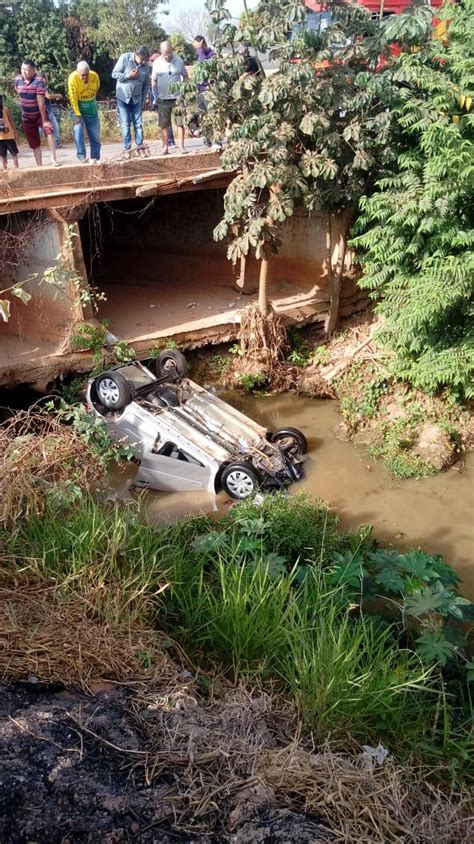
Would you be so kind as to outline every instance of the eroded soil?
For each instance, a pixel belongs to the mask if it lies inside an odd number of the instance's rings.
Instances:
[[[214,795],[208,793],[207,784],[194,782],[191,770],[176,753],[175,765],[150,755],[149,734],[138,727],[140,719],[153,725],[153,709],[150,699],[139,701],[136,690],[105,683],[91,696],[65,689],[62,685],[25,682],[0,686],[0,741],[3,749],[0,764],[0,840],[6,844],[94,842],[109,844],[128,841],[203,844],[214,841],[236,844],[261,841],[310,843],[333,840],[333,835],[314,818],[275,806],[273,790],[253,788],[253,795],[246,794],[244,807],[238,794],[245,782],[245,775],[234,783],[235,793],[231,798],[225,782],[215,783]],[[258,731],[265,731],[264,715],[260,707]],[[173,718],[175,730],[179,732],[180,714]],[[219,733],[217,729],[215,751],[219,755]],[[212,757],[208,768],[212,772]]]

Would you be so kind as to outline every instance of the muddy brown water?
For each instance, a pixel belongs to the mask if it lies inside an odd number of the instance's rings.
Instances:
[[[441,554],[458,572],[462,579],[461,592],[474,601],[474,454],[467,455],[462,472],[459,464],[446,472],[426,479],[395,480],[380,463],[368,457],[366,450],[336,439],[334,429],[342,419],[336,402],[303,398],[291,394],[260,397],[226,393],[221,397],[271,430],[288,425],[300,428],[308,439],[308,454],[305,464],[305,479],[289,488],[291,493],[303,488],[313,496],[323,499],[339,514],[344,529],[371,523],[376,538],[386,543],[395,543],[400,547],[419,547],[429,552]],[[149,491],[146,496],[148,513],[158,523],[177,520],[191,513],[226,511],[228,500],[222,492],[215,498],[205,493],[168,494]]]

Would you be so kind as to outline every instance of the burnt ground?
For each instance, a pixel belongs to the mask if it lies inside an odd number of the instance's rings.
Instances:
[[[229,831],[229,812],[220,811],[218,798],[197,810],[189,804],[186,824],[186,769],[169,766],[154,776],[147,767],[145,754],[146,736],[141,735],[136,716],[136,692],[129,688],[108,684],[91,696],[56,685],[26,682],[0,686],[0,839],[4,844],[96,842],[111,844],[128,841],[201,844],[214,841],[242,844],[246,842],[299,842],[305,844],[334,838],[329,830],[310,817],[269,805],[264,792],[259,806],[250,800],[246,811],[238,810]]]

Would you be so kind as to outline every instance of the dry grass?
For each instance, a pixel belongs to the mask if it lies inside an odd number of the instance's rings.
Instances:
[[[94,681],[110,678],[121,682],[144,681],[157,676],[170,680],[175,677],[179,670],[160,645],[160,638],[157,633],[137,625],[128,629],[119,629],[103,622],[90,609],[82,596],[61,594],[55,587],[28,582],[25,576],[19,575],[14,582],[6,571],[0,571],[0,613],[0,679],[5,681],[26,680],[32,674],[41,682],[60,682],[77,686],[89,692]]]
[[[83,491],[97,485],[103,474],[96,456],[83,440],[75,432],[73,428],[62,424],[51,414],[33,409],[18,413],[0,429],[0,452],[2,456],[2,467],[0,475],[0,526],[11,527],[20,519],[43,512],[47,499],[55,489],[67,490],[72,482]]]
[[[348,740],[347,748],[313,747],[310,736],[303,737],[295,708],[280,696],[233,685],[215,676],[203,678],[190,663],[178,665],[161,646],[159,635],[138,625],[125,630],[101,622],[80,596],[61,594],[55,587],[40,584],[26,569],[13,577],[4,568],[0,598],[0,679],[9,680],[25,679],[32,674],[42,682],[60,681],[89,691],[94,689],[94,681],[108,679],[136,687],[129,699],[129,717],[143,744],[132,751],[110,745],[147,785],[173,780],[165,802],[174,828],[192,836],[214,834],[217,828],[233,832],[267,810],[289,810],[316,819],[328,830],[327,840],[348,844],[388,844],[398,842],[422,844],[468,844],[474,834],[471,795],[447,793],[429,782],[424,770],[403,768],[389,755],[382,766],[368,764],[360,746]],[[90,730],[87,720],[76,725],[100,743],[109,741]]]
[[[285,804],[316,815],[328,823],[336,834],[336,842],[380,842],[386,844],[398,842],[458,844],[471,841],[474,834],[473,802],[471,794],[447,794],[427,780],[425,771],[403,768],[389,758],[383,766],[367,764],[364,754],[351,755],[332,751],[328,748],[314,754],[296,745],[265,754],[260,763],[259,772],[265,782],[273,788],[278,798]]]
[[[173,774],[176,790],[173,800],[176,827],[194,834],[210,830],[219,816],[231,832],[262,809],[282,807],[317,818],[332,832],[330,840],[347,844],[411,842],[418,844],[468,844],[474,834],[473,803],[470,794],[449,794],[429,782],[423,770],[401,768],[390,755],[383,765],[372,764],[357,745],[336,751],[327,746],[317,750],[301,737],[295,710],[279,698],[245,689],[226,686],[206,701],[200,697],[191,675],[188,682],[141,691],[133,702],[134,715],[148,750],[145,767],[148,784],[163,775]]]

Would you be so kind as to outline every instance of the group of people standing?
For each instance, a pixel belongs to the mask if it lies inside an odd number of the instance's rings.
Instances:
[[[132,127],[138,152],[145,154],[142,113],[151,96],[157,110],[162,142],[162,154],[168,154],[173,120],[177,129],[178,151],[186,154],[184,119],[179,109],[175,110],[178,84],[189,78],[183,59],[175,54],[170,41],[163,41],[158,54],[152,55],[146,46],[121,54],[113,69],[112,77],[116,82],[116,104],[125,153],[129,153],[132,146]],[[55,155],[59,140],[58,126],[54,114],[54,101],[62,95],[49,93],[47,76],[38,71],[32,59],[22,61],[20,73],[15,80],[15,89],[19,98],[23,130],[37,165],[42,166],[41,133],[45,134],[53,166],[60,166]],[[99,75],[82,60],[68,78],[68,93],[73,133],[78,161],[95,163],[100,160],[101,147],[100,136],[100,121],[97,100],[100,83]],[[0,98],[0,156],[6,169],[8,152],[12,156],[14,166],[18,167],[18,152],[15,129],[11,115]],[[196,36],[194,44],[198,51],[198,61],[206,61],[216,55],[208,46],[203,36]],[[199,109],[205,111],[205,85],[199,85]],[[87,155],[85,134],[89,142],[91,156]]]

